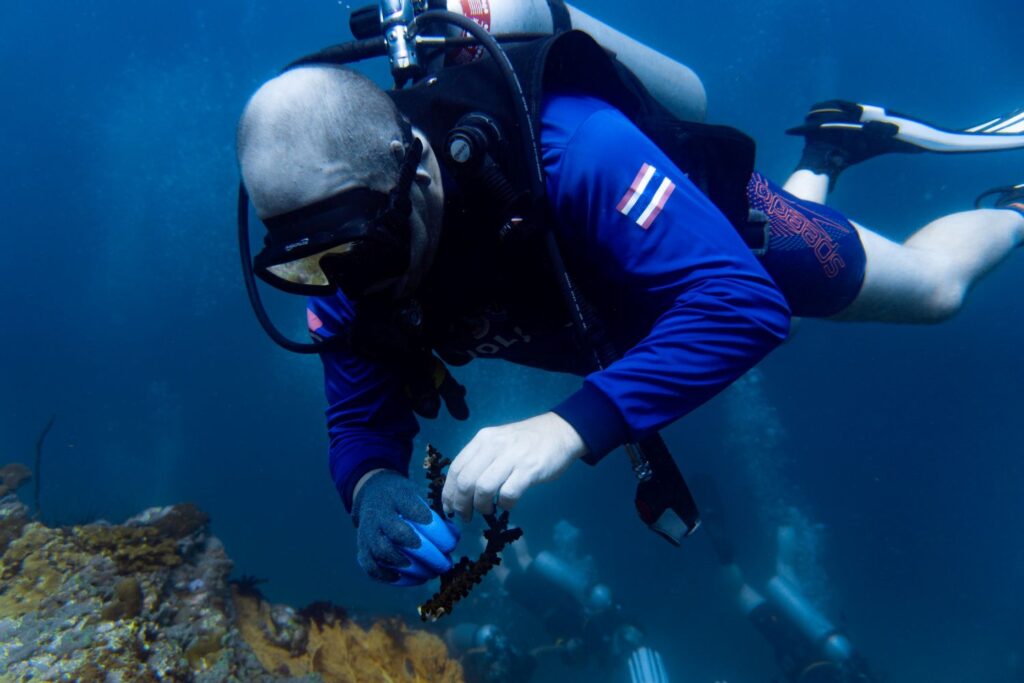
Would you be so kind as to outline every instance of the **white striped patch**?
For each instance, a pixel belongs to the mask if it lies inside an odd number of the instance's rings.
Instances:
[[[656,171],[654,167],[644,163],[634,179],[626,193],[622,198],[617,206],[617,210],[625,215],[629,214],[645,191]]]
[[[662,181],[650,203],[644,211],[636,220],[637,224],[646,230],[651,226],[664,207],[676,186],[666,177]]]
[[[617,211],[633,219],[635,223],[645,230],[649,229],[661,212],[676,186],[671,180],[650,164],[644,163],[616,207]]]

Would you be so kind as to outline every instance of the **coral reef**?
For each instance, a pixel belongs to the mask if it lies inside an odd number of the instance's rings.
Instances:
[[[266,669],[289,677],[313,673],[320,675],[324,681],[379,683],[404,682],[454,683],[463,680],[461,665],[448,658],[446,646],[440,639],[425,632],[411,630],[399,621],[379,621],[366,630],[340,614],[330,616],[322,621],[311,619],[287,607],[270,605],[254,597],[242,595],[236,592],[235,599],[240,633]]]
[[[28,521],[28,508],[13,495],[0,496],[0,556],[4,553],[11,541],[20,536],[24,526]]]
[[[192,504],[150,509],[120,525],[97,523],[56,529],[29,520],[28,509],[12,493],[0,498],[0,681],[63,681],[144,683],[170,681],[186,683],[298,681],[402,681],[463,681],[461,666],[450,660],[440,638],[385,620],[365,628],[348,619],[343,609],[319,602],[302,611],[268,603],[254,591],[245,592],[227,580],[233,566],[220,541],[208,533],[208,517]]]

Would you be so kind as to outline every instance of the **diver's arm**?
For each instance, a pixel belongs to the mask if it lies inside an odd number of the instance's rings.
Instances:
[[[618,312],[602,311],[611,328],[647,319],[649,328],[636,330],[639,340],[617,362],[587,377],[583,387],[554,410],[573,426],[587,444],[587,461],[595,461],[617,446],[638,439],[692,411],[745,373],[787,337],[790,313],[782,295],[724,216],[652,142],[619,111],[608,108],[588,115],[562,149],[545,149],[549,193],[556,212],[560,242],[574,269],[595,284],[596,299],[612,299],[618,306]],[[630,209],[627,198],[646,167],[657,169]],[[658,202],[656,191],[664,182],[671,191],[652,221],[643,211]],[[559,118],[560,98],[553,100],[545,114],[545,121]]]
[[[344,348],[340,347],[320,354],[324,369],[325,389],[328,404],[326,416],[330,445],[330,469],[332,478],[347,509],[351,512],[356,484],[372,471],[382,469],[407,474],[412,448],[412,440],[420,428],[402,392],[400,382],[395,373]],[[325,338],[338,333],[350,312],[340,297],[310,299],[310,323],[314,334]]]
[[[675,420],[705,402],[747,371],[785,338],[789,328],[789,310],[780,292],[724,217],[644,134],[617,111],[595,100],[570,96],[550,101],[542,118],[542,148],[558,238],[571,271],[587,286],[584,292],[600,303],[610,328],[629,333],[631,348],[620,360],[587,377],[583,387],[548,413],[519,422],[481,430],[452,463],[441,497],[445,510],[470,517],[474,509],[490,514],[496,495],[502,508],[510,509],[530,486],[557,478],[578,458],[593,463],[621,444],[634,441]],[[647,164],[663,170],[631,205],[623,199]],[[660,206],[655,190],[666,177],[675,189]],[[613,320],[607,309],[618,306]]]
[[[322,354],[328,403],[327,420],[330,439],[330,467],[335,484],[356,526],[357,561],[367,574],[376,580],[397,585],[418,585],[453,568],[451,554],[459,538],[458,530],[432,510],[422,497],[422,487],[407,479],[407,473],[413,439],[419,427],[395,373],[342,347]],[[339,293],[334,297],[310,300],[309,313],[310,330],[314,337],[323,338],[340,332],[353,312]]]

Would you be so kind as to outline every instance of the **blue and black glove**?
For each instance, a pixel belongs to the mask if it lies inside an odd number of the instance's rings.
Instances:
[[[417,487],[406,478],[394,472],[382,471],[368,477],[359,491],[353,506],[353,519],[357,528],[358,563],[373,579],[399,586],[418,585],[451,569],[453,564],[450,554],[458,543],[459,533],[456,527],[433,511],[419,494]]]

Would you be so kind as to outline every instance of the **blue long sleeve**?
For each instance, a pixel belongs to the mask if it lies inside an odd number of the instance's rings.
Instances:
[[[676,420],[716,395],[757,363],[789,334],[789,311],[781,293],[722,214],[658,148],[622,114],[600,100],[565,95],[548,101],[543,119],[544,162],[560,240],[571,270],[603,313],[612,336],[626,352],[620,360],[586,378],[583,388],[554,409],[582,435],[594,462],[619,444],[638,439]]]
[[[365,473],[381,468],[407,473],[414,438],[418,432],[419,425],[403,393],[400,381],[393,371],[375,362],[365,359],[343,347],[321,354],[324,370],[327,402],[326,419],[330,442],[330,467],[331,475],[347,510],[351,511],[354,486]],[[351,320],[353,310],[342,294],[332,297],[309,300],[307,315],[310,331],[317,338],[326,339],[340,333]]]

